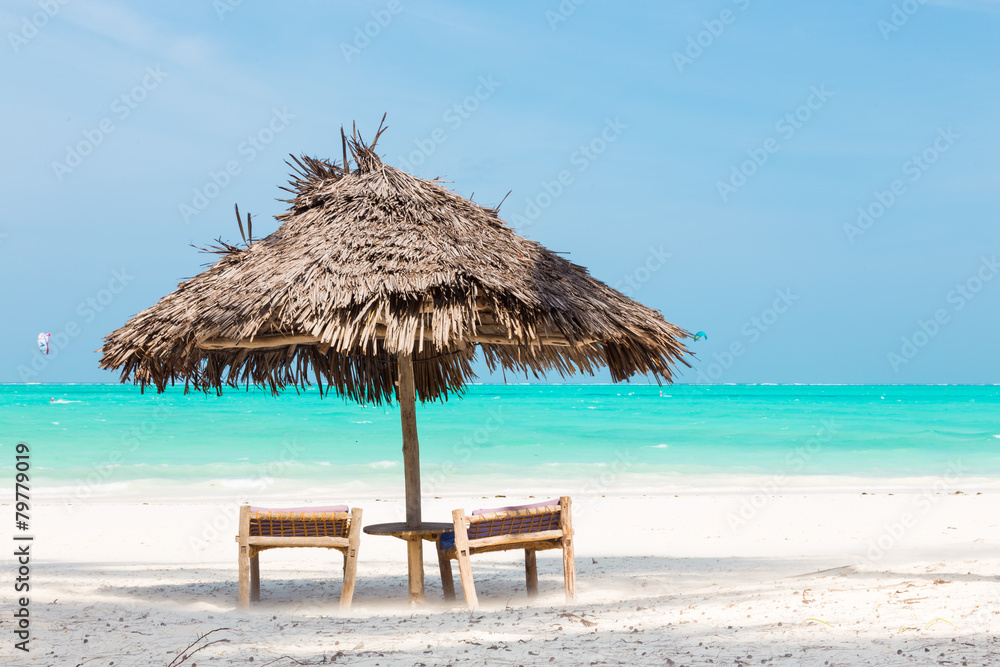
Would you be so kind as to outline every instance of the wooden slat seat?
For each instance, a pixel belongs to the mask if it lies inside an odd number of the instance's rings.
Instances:
[[[239,534],[235,537],[238,544],[239,589],[239,608],[248,608],[250,603],[260,600],[259,552],[269,549],[292,547],[314,547],[336,549],[344,555],[344,576],[340,604],[342,609],[348,609],[352,602],[356,576],[358,547],[360,542],[362,511],[359,507],[348,510],[347,506],[312,507],[281,509],[263,508],[244,505],[240,507]]]
[[[571,600],[575,594],[575,568],[573,552],[571,514],[571,501],[569,497],[561,497],[558,501],[492,510],[477,510],[467,517],[462,509],[453,511],[454,531],[442,535],[438,541],[439,556],[443,560],[457,559],[465,598],[471,610],[478,605],[469,559],[472,554],[524,548],[527,588],[529,596],[537,595],[537,568],[535,554],[538,550],[563,549],[564,584],[567,600]]]

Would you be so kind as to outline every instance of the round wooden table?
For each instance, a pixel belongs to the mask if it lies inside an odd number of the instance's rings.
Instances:
[[[373,535],[392,536],[408,542],[408,563],[409,601],[413,605],[424,601],[424,576],[422,554],[422,540],[437,542],[440,535],[454,529],[453,523],[435,522],[422,522],[412,526],[405,522],[366,525],[362,530],[367,534]],[[438,548],[438,559],[445,600],[454,600],[455,593],[450,560],[444,557],[442,550]]]

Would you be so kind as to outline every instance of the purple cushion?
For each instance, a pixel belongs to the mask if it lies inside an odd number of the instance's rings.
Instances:
[[[251,506],[251,512],[337,512],[348,512],[350,508],[346,505],[336,505],[334,506],[316,506],[289,508],[273,508],[255,507]]]
[[[472,512],[472,515],[481,515],[504,511],[508,511],[538,508],[552,506],[558,506],[560,502],[558,499],[538,503],[518,506],[513,506],[489,509],[479,509]]]

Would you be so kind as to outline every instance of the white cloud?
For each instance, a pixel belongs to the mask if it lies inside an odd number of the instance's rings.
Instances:
[[[210,47],[206,41],[198,37],[173,34],[143,16],[124,7],[105,2],[89,1],[85,3],[70,3],[65,10],[65,19],[82,29],[108,38],[136,51],[146,52],[163,59],[175,61],[187,66],[196,66],[209,56]]]
[[[981,11],[993,13],[1000,13],[1000,0],[927,0],[927,4],[932,5],[961,9],[972,11]]]

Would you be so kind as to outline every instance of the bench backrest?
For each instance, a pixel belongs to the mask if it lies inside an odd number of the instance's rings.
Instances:
[[[468,519],[468,539],[473,540],[504,535],[560,530],[562,507],[559,501],[553,501],[549,503],[487,511],[481,514],[474,513]]]
[[[256,537],[264,536],[283,537],[345,537],[349,536],[351,515],[347,506],[332,506],[328,507],[293,508],[289,509],[275,509],[255,507],[250,507],[249,535]]]

